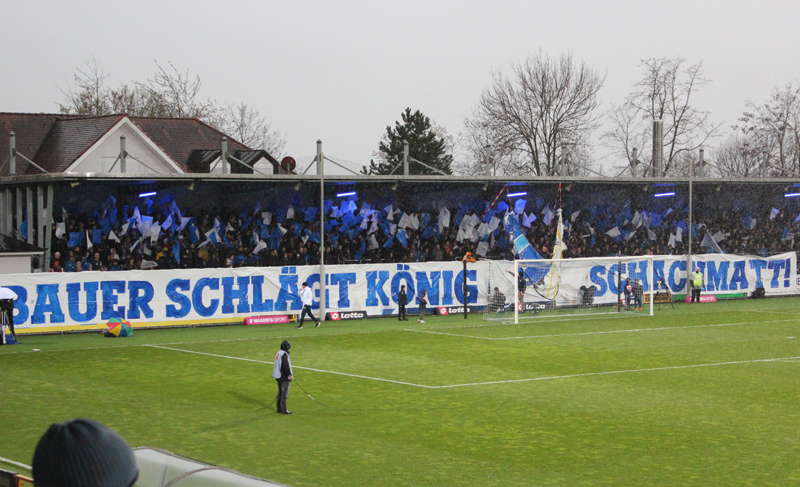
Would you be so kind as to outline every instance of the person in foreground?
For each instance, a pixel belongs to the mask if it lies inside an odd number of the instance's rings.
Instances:
[[[139,473],[133,451],[123,438],[109,428],[91,419],[78,419],[61,423],[52,424],[39,441],[35,450],[32,465],[32,473],[36,487],[131,487],[138,478]]]
[[[406,286],[401,284],[400,290],[398,294],[398,321],[408,321],[406,311],[407,299]]]
[[[310,319],[316,322],[315,328],[320,326],[320,321],[315,318],[311,310],[311,306],[313,302],[313,293],[307,282],[303,282],[302,287],[299,292],[303,307],[302,310],[299,325],[295,328],[302,329],[303,327],[303,323],[306,315],[308,315]]]
[[[288,395],[290,383],[293,379],[293,375],[290,361],[289,352],[291,345],[286,339],[280,344],[280,349],[276,354],[274,367],[272,376],[276,379],[278,386],[278,393],[276,401],[278,413],[288,415],[293,413],[287,410],[286,402]]]

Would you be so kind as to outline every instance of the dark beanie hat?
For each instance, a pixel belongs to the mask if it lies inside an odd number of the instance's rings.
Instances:
[[[284,351],[289,351],[291,347],[290,343],[286,340],[284,340],[281,344],[280,349]]]
[[[77,419],[69,422],[52,424],[37,444],[32,463],[32,472],[36,487],[131,487],[139,475],[133,451],[123,438],[107,427],[91,419]]]

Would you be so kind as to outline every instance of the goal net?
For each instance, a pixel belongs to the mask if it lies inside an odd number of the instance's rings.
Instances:
[[[486,320],[513,321],[518,324],[520,320],[534,319],[551,316],[614,313],[626,313],[646,316],[653,314],[653,257],[649,256],[628,257],[518,260],[514,261],[491,261],[487,292],[488,302],[483,315]]]

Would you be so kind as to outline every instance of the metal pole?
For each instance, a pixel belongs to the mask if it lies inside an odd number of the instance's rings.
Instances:
[[[33,219],[32,217],[34,213],[33,206],[33,194],[31,186],[26,186],[26,210],[28,221],[28,237],[26,241],[30,244],[34,245],[34,232],[32,231],[33,225]]]
[[[319,271],[320,277],[320,286],[319,313],[318,317],[321,322],[325,319],[326,299],[326,290],[325,255],[325,249],[324,226],[325,221],[324,214],[324,156],[322,150],[322,140],[317,140],[317,168],[320,179],[320,267]]]
[[[16,174],[16,160],[15,137],[15,132],[10,132],[9,137],[9,174],[13,175]]]
[[[704,169],[704,149],[700,147],[699,152],[698,172],[698,176],[702,178],[703,177],[705,176]]]
[[[125,174],[127,169],[126,166],[126,158],[127,154],[126,149],[126,138],[124,135],[120,137],[120,156],[119,154],[120,162],[120,172]]]
[[[6,205],[6,199],[5,195],[8,189],[0,189],[0,233],[6,234],[5,227],[5,222],[7,218],[10,218],[10,212]]]
[[[632,175],[635,179],[637,176],[637,167],[638,153],[638,149],[633,147],[632,152],[631,169]]]
[[[409,144],[407,140],[403,140],[403,159],[404,175],[407,176],[409,175]]]
[[[37,202],[36,219],[37,243],[38,247],[43,248],[45,247],[45,236],[48,232],[44,231],[43,228],[46,224],[44,217],[44,187],[40,186],[37,186]],[[28,226],[33,228],[33,224]],[[32,217],[31,222],[34,221]]]
[[[693,187],[694,163],[690,161],[689,186],[688,233],[688,246],[687,269],[687,295],[690,291],[690,288],[692,268],[692,229]]]
[[[767,175],[767,166],[769,154],[767,151],[763,151],[762,156],[762,160],[761,177],[766,179]]]
[[[227,138],[223,136],[221,139],[221,151],[222,173],[226,175],[229,171],[228,166],[228,151]]]
[[[465,320],[468,319],[468,293],[467,270],[467,259],[466,255],[463,259],[463,279],[462,288],[464,296],[464,310],[463,314]]]
[[[655,173],[654,177],[663,177],[664,174],[663,169],[663,124],[661,120],[653,120],[653,165]]]
[[[23,240],[22,231],[21,230],[23,216],[22,207],[22,188],[15,188],[14,191],[15,195],[16,217],[16,224],[17,240]],[[31,234],[31,225],[28,225],[28,233]]]
[[[47,208],[45,212],[47,229],[45,236],[45,252],[43,261],[42,270],[50,269],[50,261],[52,250],[52,235],[53,233],[51,227],[54,221],[53,216],[54,205],[53,204],[53,190],[54,192],[53,184],[48,184],[47,189]]]

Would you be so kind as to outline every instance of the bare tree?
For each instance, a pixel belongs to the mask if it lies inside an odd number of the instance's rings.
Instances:
[[[472,154],[472,164],[480,164],[485,158],[482,153],[487,145],[491,147],[493,160],[498,174],[519,175],[554,175],[561,168],[561,174],[579,174],[591,166],[589,136],[596,127],[598,118],[595,113],[599,103],[598,93],[602,86],[605,78],[585,63],[577,63],[570,54],[563,54],[556,58],[540,53],[528,57],[523,63],[514,65],[510,76],[495,72],[492,84],[485,89],[477,106],[465,123],[465,131],[461,138],[468,152]],[[562,160],[570,163],[561,165]]]
[[[188,69],[182,73],[170,62],[171,73],[156,62],[157,72],[144,83],[135,82],[136,87],[144,91],[148,100],[147,111],[152,116],[183,118],[196,118],[211,122],[218,116],[219,111],[214,101],[210,99],[200,100],[200,92],[202,85],[199,75],[191,76]]]
[[[105,85],[108,76],[93,58],[93,63],[87,63],[86,69],[78,69],[74,75],[74,86],[61,90],[66,102],[59,104],[60,110],[64,114],[101,115],[124,113],[132,116],[155,117],[197,118],[250,147],[265,149],[276,158],[282,152],[286,144],[285,137],[266,120],[258,111],[244,103],[237,105],[220,105],[210,98],[203,99],[201,95],[202,84],[199,75],[192,76],[188,70],[181,72],[171,62],[168,70],[156,62],[157,72],[144,83],[135,81],[130,85],[122,84],[116,90]]]
[[[110,113],[111,107],[109,97],[110,90],[104,86],[108,76],[100,65],[99,67],[97,61],[94,57],[90,64],[87,60],[85,69],[77,69],[73,76],[74,87],[62,88],[60,90],[64,98],[64,103],[59,103],[59,111],[64,114],[101,115]]]
[[[279,158],[286,144],[286,139],[277,129],[273,129],[270,123],[255,109],[244,103],[236,105],[229,105],[225,108],[221,130],[245,145],[252,148],[263,149],[275,157]]]
[[[761,149],[767,154],[769,174],[773,176],[795,176],[800,175],[800,86],[789,83],[781,90],[774,88],[768,101],[762,105],[757,105],[749,100],[745,103],[749,110],[744,113],[741,119],[742,125],[735,127],[751,138],[758,141]]]
[[[765,147],[757,138],[739,131],[736,131],[724,140],[712,151],[711,156],[719,176],[726,177],[738,177],[745,178],[757,176],[760,171],[762,157]]]
[[[630,166],[632,148],[646,148],[652,128],[652,120],[662,120],[664,129],[664,158],[663,175],[678,174],[676,162],[683,152],[694,153],[711,138],[718,135],[720,125],[711,123],[710,112],[699,109],[694,104],[693,94],[710,82],[703,75],[703,62],[687,66],[685,59],[650,58],[641,62],[642,78],[634,84],[634,89],[621,106],[613,107],[610,113],[611,127],[603,136],[605,143],[616,154],[624,157]]]

